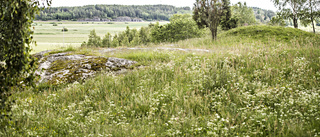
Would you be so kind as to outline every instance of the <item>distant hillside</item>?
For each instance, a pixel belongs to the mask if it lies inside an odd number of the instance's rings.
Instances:
[[[168,21],[170,17],[174,14],[181,13],[181,14],[186,13],[192,13],[190,7],[178,7],[167,5],[145,5],[141,6],[129,5],[87,5],[89,6],[75,7],[52,7],[40,12],[40,14],[36,16],[36,20],[72,20],[77,21],[75,20],[88,21],[105,21],[118,20],[127,21],[129,16],[133,21],[139,21],[144,20],[148,21],[157,20],[164,20]]]
[[[270,10],[267,10],[256,7],[251,7],[254,11],[256,19],[262,23],[265,24],[269,22],[272,18],[272,17],[276,16],[276,13]]]

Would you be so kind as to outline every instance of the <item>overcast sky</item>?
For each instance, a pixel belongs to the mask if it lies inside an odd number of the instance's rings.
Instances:
[[[81,6],[86,5],[105,4],[113,4],[132,5],[144,5],[163,4],[172,5],[180,7],[185,6],[187,6],[192,7],[195,0],[52,0],[52,5],[53,7],[66,6]],[[263,9],[267,9],[271,10],[276,11],[276,9],[273,4],[270,0],[231,0],[231,3],[234,4],[240,1],[243,2],[247,2],[247,5],[253,7],[258,7]]]

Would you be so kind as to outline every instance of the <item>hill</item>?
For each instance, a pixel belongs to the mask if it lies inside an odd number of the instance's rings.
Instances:
[[[253,39],[258,40],[265,42],[267,42],[269,37],[270,38],[274,38],[276,41],[280,42],[284,42],[288,43],[295,39],[304,40],[308,40],[308,38],[313,37],[317,37],[315,34],[311,33],[301,30],[288,27],[270,26],[262,25],[258,25],[260,26],[250,26],[240,27],[230,30],[225,33],[221,34],[222,35],[226,37],[231,36],[238,36],[244,38],[249,37]]]
[[[82,81],[59,85],[58,86],[47,83],[40,84],[35,88],[30,88],[24,91],[14,90],[11,98],[13,102],[11,115],[12,119],[4,128],[0,128],[0,136],[135,136],[286,136],[320,136],[320,130],[320,59],[320,38],[316,35],[295,29],[264,26],[250,26],[237,28],[220,34],[216,41],[212,41],[210,34],[204,37],[184,40],[173,43],[164,43],[148,45],[140,45],[140,48],[127,47],[111,49],[80,48],[63,51],[67,55],[84,55],[111,58],[121,58],[136,61],[139,66],[125,73],[118,74],[103,72],[95,77]],[[268,38],[279,37],[275,40]],[[64,64],[60,66],[71,66]],[[290,37],[280,37],[290,35]]]
[[[143,5],[139,6],[133,5],[86,5],[88,6],[74,7],[53,7],[44,10],[40,12],[40,14],[36,16],[36,20],[72,20],[77,21],[75,20],[92,21],[108,21],[115,20],[120,17],[129,17],[133,19],[136,18],[145,20],[149,21],[156,20],[163,20],[168,21],[170,17],[174,14],[181,13],[191,13],[190,7],[178,7],[167,5]]]

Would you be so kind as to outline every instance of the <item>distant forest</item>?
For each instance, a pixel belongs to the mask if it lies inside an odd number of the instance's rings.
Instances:
[[[275,16],[276,16],[276,13],[270,10],[267,10],[256,7],[250,7],[253,9],[255,16],[256,20],[261,22],[262,23],[266,24],[267,23]]]
[[[51,7],[44,10],[40,12],[40,14],[36,16],[36,20],[44,20],[42,21],[51,20],[62,20],[85,21],[109,21],[116,20],[122,17],[129,17],[133,19],[141,19],[146,21],[150,21],[161,20],[168,21],[171,16],[175,14],[183,14],[187,13],[192,14],[192,11],[190,7],[177,7],[169,5],[138,5],[140,6],[132,5],[86,5],[88,6],[74,7]],[[256,19],[262,23],[266,23],[270,21],[272,17],[273,17],[277,14],[271,10],[267,10],[255,7],[251,7],[255,14]]]
[[[177,14],[192,13],[191,7],[178,7],[167,5],[145,5],[141,6],[129,5],[87,5],[89,6],[75,7],[51,7],[40,12],[40,14],[36,16],[36,20],[74,20],[72,21],[95,19],[95,21],[101,21],[114,20],[120,17],[124,17],[137,18],[148,21],[157,20],[162,20],[169,21],[169,19],[172,15]]]

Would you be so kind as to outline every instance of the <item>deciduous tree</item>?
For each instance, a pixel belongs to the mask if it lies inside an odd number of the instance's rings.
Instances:
[[[223,15],[222,15],[220,24],[222,29],[225,30],[230,30],[228,29],[236,28],[237,26],[238,19],[234,16],[232,16],[232,13],[230,4],[230,0],[224,0],[222,1],[226,4],[223,5]]]
[[[198,26],[202,27],[205,26],[209,28],[213,37],[211,38],[215,40],[217,36],[217,27],[219,26],[221,17],[223,14],[223,6],[227,4],[222,0],[196,0],[195,4],[194,5],[194,10],[193,19],[197,22]]]
[[[314,34],[315,32],[315,20],[318,18],[320,18],[320,1],[316,0],[307,0],[305,3],[304,10],[302,11],[300,17],[301,15],[301,19],[302,25],[303,23],[306,27],[306,25],[311,24],[313,29]]]
[[[294,24],[294,27],[297,28],[298,28],[298,22],[299,18],[300,18],[305,14],[301,14],[304,8],[304,4],[305,4],[307,0],[271,0],[275,5],[276,6],[278,7],[281,12],[280,12],[282,17],[286,19],[292,19]]]
[[[31,29],[31,25],[35,17],[35,14],[41,9],[40,6],[43,7],[51,4],[51,0],[0,0],[0,63],[0,127],[4,127],[5,122],[8,116],[8,111],[10,111],[10,107],[5,103],[9,95],[8,91],[14,88],[24,87],[30,85],[34,85],[34,81],[35,77],[34,73],[36,68],[36,59],[30,55],[31,48],[31,44],[33,40],[32,36],[33,32]]]
[[[232,12],[233,16],[237,18],[238,20],[238,26],[251,25],[256,24],[256,20],[254,12],[252,8],[247,7],[247,5],[245,1],[243,4],[240,2],[239,1],[236,5],[232,6]]]

